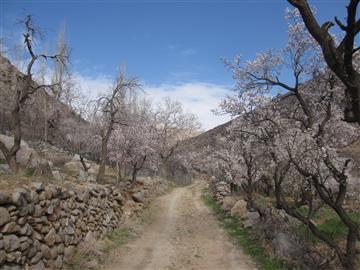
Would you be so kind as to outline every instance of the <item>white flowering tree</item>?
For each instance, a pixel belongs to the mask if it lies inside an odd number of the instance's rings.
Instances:
[[[97,181],[99,181],[103,178],[105,171],[105,167],[108,160],[108,143],[112,133],[117,125],[127,125],[128,123],[126,108],[127,97],[132,93],[135,92],[141,88],[139,81],[135,78],[126,78],[124,69],[121,69],[119,74],[109,92],[102,96],[97,100],[98,110],[98,115],[93,119],[97,119],[98,126],[100,130],[101,141],[100,164],[99,171],[97,177]]]
[[[71,118],[66,118],[62,119],[61,125],[60,136],[58,136],[62,138],[62,142],[68,150],[70,150],[74,154],[78,154],[80,158],[81,163],[85,172],[86,172],[90,169],[86,164],[84,159],[86,158],[90,159],[97,160],[99,157],[101,142],[101,137],[98,130],[98,126],[92,120],[91,116],[92,104],[85,99],[82,99],[77,105],[76,115]]]
[[[257,55],[255,60],[242,63],[238,57],[234,61],[226,63],[233,73],[236,84],[233,95],[222,101],[222,109],[234,115],[241,115],[238,121],[234,121],[236,133],[246,134],[243,144],[246,153],[251,153],[248,158],[255,153],[252,141],[262,145],[257,148],[270,158],[272,165],[267,168],[272,177],[276,202],[276,206],[308,226],[312,233],[334,250],[345,269],[355,269],[356,243],[359,238],[359,226],[350,216],[349,211],[345,209],[344,202],[348,192],[348,167],[351,160],[341,157],[336,150],[350,144],[356,139],[359,133],[359,127],[342,121],[342,84],[338,81],[331,71],[326,69],[318,46],[314,39],[309,35],[296,10],[287,10],[286,16],[289,21],[289,43],[282,53],[271,51]],[[345,247],[318,228],[313,221],[314,214],[325,205],[331,208],[348,229]],[[293,74],[293,83],[287,83],[281,80],[281,71],[286,66]],[[304,206],[308,210],[306,214],[300,211]],[[281,94],[274,98],[277,91]],[[243,163],[247,163],[243,156]]]
[[[348,0],[346,23],[343,23],[339,18],[335,17],[334,22],[328,21],[320,25],[315,16],[307,0],[287,0],[296,8],[300,14],[304,24],[312,36],[320,46],[323,55],[327,65],[342,82],[345,86],[345,98],[344,117],[347,122],[356,122],[360,124],[360,74],[358,69],[356,69],[356,54],[359,49],[356,44],[356,38],[360,30],[360,19],[357,18],[357,10],[360,0]],[[343,38],[338,42],[329,30],[336,24],[343,33]]]
[[[119,176],[119,181],[121,178],[121,170],[130,170],[131,174],[132,183],[135,183],[139,170],[145,167],[156,170],[158,163],[158,158],[156,150],[158,143],[157,131],[154,120],[154,116],[151,109],[151,104],[144,100],[140,100],[140,102],[132,102],[131,111],[128,116],[130,120],[128,125],[117,126],[112,135],[109,142],[109,157],[110,161],[116,164],[117,169]]]
[[[191,114],[185,113],[182,105],[180,102],[171,100],[170,98],[165,98],[162,103],[160,103],[155,111],[155,119],[158,132],[159,144],[158,149],[158,153],[160,157],[164,163],[171,157],[178,146],[179,142],[193,136],[195,132],[199,130],[201,125],[195,115]]]
[[[264,154],[263,148],[258,139],[250,133],[246,133],[242,126],[246,120],[235,119],[229,129],[229,136],[225,137],[219,138],[216,144],[217,146],[215,150],[210,148],[207,149],[207,162],[211,162],[217,172],[217,178],[222,179],[237,186],[241,187],[246,199],[248,208],[257,211],[262,218],[265,214],[265,209],[257,202],[255,190],[260,188],[261,182],[264,178],[266,172],[264,169],[268,163],[266,154]]]

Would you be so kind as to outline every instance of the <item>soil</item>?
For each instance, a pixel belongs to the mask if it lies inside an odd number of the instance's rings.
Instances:
[[[210,211],[203,203],[201,199],[202,190],[207,183],[199,181],[189,186],[174,188],[171,192],[156,199],[151,206],[151,210],[152,216],[151,221],[144,229],[143,233],[137,238],[114,252],[116,259],[102,269],[109,270],[140,270],[147,269],[162,270],[189,269],[200,270],[198,269],[215,270],[236,269],[243,270],[258,269],[255,265],[228,237],[224,231],[220,228],[217,220]]]

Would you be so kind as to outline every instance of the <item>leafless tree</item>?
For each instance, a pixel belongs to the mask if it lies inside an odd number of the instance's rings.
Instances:
[[[41,59],[50,60],[62,66],[66,66],[67,60],[67,56],[65,52],[61,51],[56,54],[51,55],[45,54],[37,54],[33,47],[33,43],[39,33],[37,29],[33,24],[31,15],[27,15],[23,22],[25,27],[23,34],[24,42],[26,50],[30,57],[30,59],[27,65],[25,74],[21,77],[14,94],[15,98],[11,111],[12,129],[14,140],[13,146],[9,148],[2,142],[0,142],[0,148],[5,157],[5,158],[11,169],[15,174],[18,170],[18,166],[16,160],[16,155],[20,148],[22,136],[21,123],[21,113],[27,100],[38,90],[48,87],[54,87],[61,84],[58,82],[53,82],[51,85],[45,84],[36,85],[33,80],[33,71],[35,63]]]
[[[59,106],[61,102],[65,103],[69,108],[73,110],[75,109],[73,105],[79,97],[75,93],[77,88],[71,74],[69,66],[62,65],[62,63],[56,62],[49,69],[45,59],[41,59],[41,66],[40,71],[42,75],[41,78],[42,84],[50,83],[54,86],[43,88],[51,98],[43,98],[43,104],[40,105],[43,111],[44,127],[43,141],[52,142],[52,140],[55,136],[55,132],[59,129],[59,125],[61,121],[62,115]],[[65,28],[63,24],[59,31],[56,47],[56,51],[62,52],[62,54],[66,54],[69,62],[70,56],[70,49],[65,38]]]
[[[103,178],[105,171],[105,167],[107,163],[108,159],[108,145],[110,137],[116,125],[126,125],[127,123],[125,105],[126,101],[126,97],[128,93],[141,89],[141,85],[137,78],[126,78],[124,69],[121,70],[109,94],[101,96],[98,100],[97,103],[101,112],[101,120],[100,129],[101,143],[100,164],[99,171],[97,177],[97,181],[99,181]]]

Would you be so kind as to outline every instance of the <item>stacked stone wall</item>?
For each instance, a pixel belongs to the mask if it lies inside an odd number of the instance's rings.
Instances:
[[[61,186],[53,185],[44,186],[40,183],[33,183],[31,187],[23,187],[11,192],[0,191],[0,269],[62,269],[65,263],[71,258],[78,244],[88,237],[99,237],[119,226],[122,222],[122,207],[124,203],[124,196],[114,187],[92,184],[84,186],[76,185],[69,182]]]
[[[213,195],[218,202],[222,202],[226,196],[230,196],[231,194],[231,188],[230,183],[229,183],[225,181],[216,179],[214,176],[212,176],[210,182],[210,189]]]

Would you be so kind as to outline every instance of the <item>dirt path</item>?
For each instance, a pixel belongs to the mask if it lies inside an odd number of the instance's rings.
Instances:
[[[104,269],[111,270],[141,270],[146,269],[163,270],[192,269],[197,270],[202,269],[211,270],[239,269],[243,270],[256,269],[254,265],[228,238],[224,231],[220,228],[216,219],[211,213],[201,200],[201,193],[204,186],[204,182],[196,182],[190,186],[177,188],[170,193],[155,200],[153,204],[153,221],[145,229],[141,237],[128,244],[117,252],[117,259],[112,264],[105,267]]]

